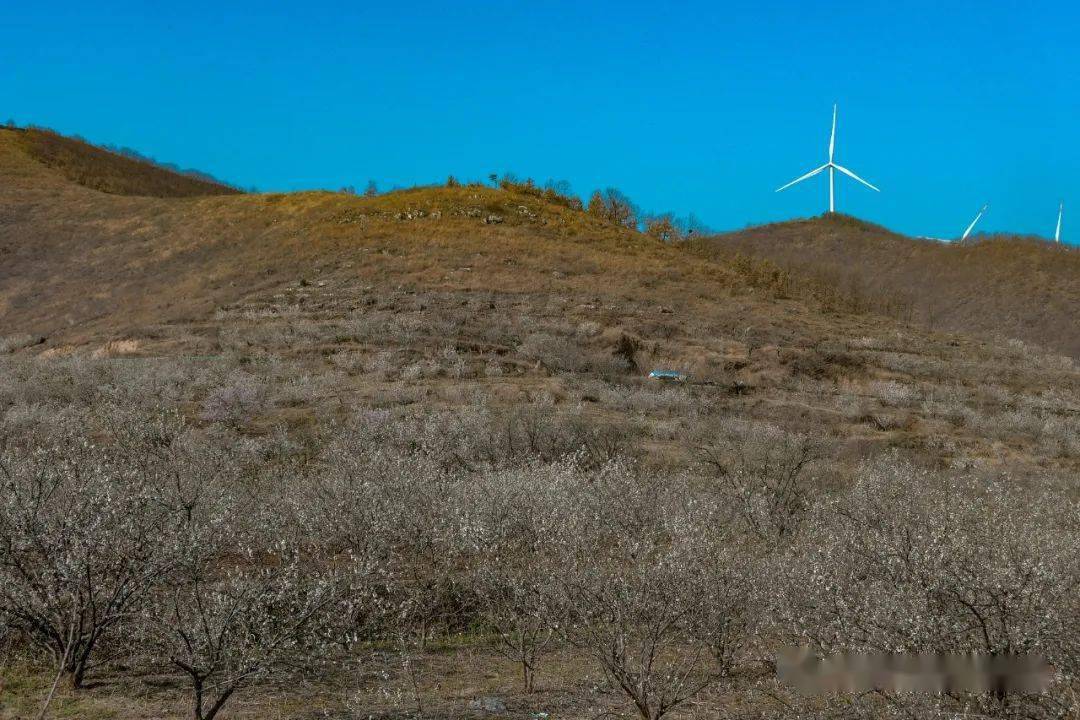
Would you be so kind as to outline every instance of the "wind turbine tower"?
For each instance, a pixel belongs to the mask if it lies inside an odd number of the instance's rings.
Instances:
[[[1061,243],[1060,238],[1062,221],[1063,209],[1063,201],[1061,201],[1059,205],[1059,211],[1054,237],[1055,243]]]
[[[815,176],[828,169],[829,187],[829,213],[835,213],[835,172],[838,171],[865,185],[875,191],[880,192],[880,190],[851,171],[834,162],[837,119],[837,107],[834,103],[832,130],[828,150],[828,162],[779,188],[775,192],[780,192],[802,181]]]
[[[960,241],[966,240],[976,225],[988,208],[988,202],[980,210],[976,216],[964,232]]]

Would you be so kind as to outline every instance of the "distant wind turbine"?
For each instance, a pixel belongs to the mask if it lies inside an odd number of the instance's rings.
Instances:
[[[1055,233],[1054,238],[1055,242],[1060,243],[1060,238],[1062,221],[1063,209],[1063,200],[1059,205],[1059,211]]]
[[[837,116],[837,107],[834,103],[833,120],[828,152],[828,162],[824,165],[815,169],[779,188],[775,192],[780,192],[796,184],[821,173],[827,169],[829,173],[829,213],[835,213],[835,182],[834,177],[835,171],[839,171],[875,191],[881,192],[878,188],[859,177],[851,171],[839,165],[834,162]]]
[[[988,203],[985,203],[963,234],[961,240],[966,240],[976,225],[988,208]]]

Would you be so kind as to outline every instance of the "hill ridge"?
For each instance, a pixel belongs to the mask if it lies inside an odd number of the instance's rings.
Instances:
[[[1080,358],[1080,253],[1074,248],[1026,236],[999,234],[975,236],[962,243],[913,238],[849,216],[824,216],[753,227],[697,239],[690,247],[706,257],[729,261],[741,255],[773,263],[780,272],[816,289],[844,290],[869,308],[940,329],[1016,338]]]
[[[11,135],[29,158],[58,173],[69,181],[100,192],[118,195],[161,197],[186,197],[240,193],[238,189],[203,174],[166,167],[152,159],[96,145],[46,129],[32,128],[4,128],[3,132]]]
[[[150,168],[157,180],[196,184],[165,196],[99,193],[42,164],[26,141],[38,131],[0,132],[0,255],[0,316],[13,331],[77,338],[157,322],[208,316],[218,307],[346,263],[361,264],[423,284],[464,281],[464,272],[496,289],[557,287],[561,283],[592,285],[607,292],[646,293],[662,305],[665,288],[675,297],[750,289],[771,300],[814,300],[815,313],[879,313],[936,329],[1015,338],[1080,357],[1080,330],[1074,320],[1080,310],[1080,253],[998,238],[952,245],[907,237],[854,217],[842,215],[784,221],[671,245],[557,202],[528,185],[493,188],[479,184],[420,187],[367,197],[324,191],[244,195],[63,138],[63,143],[95,178],[138,165],[140,174]]]

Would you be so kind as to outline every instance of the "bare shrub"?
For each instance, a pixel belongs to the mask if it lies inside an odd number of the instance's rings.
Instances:
[[[601,325],[594,321],[584,321],[578,325],[575,332],[578,337],[585,338],[590,338],[595,337],[601,333],[602,329]]]
[[[94,359],[77,355],[50,358],[17,356],[0,356],[0,405],[37,405],[82,412],[88,408],[108,413],[108,407],[113,406],[157,412],[163,406],[168,407],[193,398],[215,380],[216,368],[182,359]]]
[[[577,415],[561,415],[553,409],[536,406],[525,406],[517,409],[504,419],[505,426],[499,428],[497,445],[502,462],[515,463],[534,461],[552,462],[574,455],[583,467],[598,468],[628,452],[624,436],[617,427],[591,422]]]
[[[413,363],[403,368],[401,372],[401,379],[408,382],[414,382],[419,380],[432,373],[429,372],[423,363]]]
[[[0,337],[0,354],[12,353],[18,350],[43,343],[45,340],[44,336],[25,334]]]
[[[640,341],[637,339],[624,333],[620,335],[612,351],[612,355],[625,369],[625,371],[633,373],[640,373],[640,368],[636,360],[636,356],[640,348]]]
[[[393,414],[381,411],[360,413],[346,427],[338,429],[337,443],[345,443],[354,448],[378,447],[428,461],[440,468],[472,471],[518,466],[538,462],[554,462],[570,456],[578,456],[581,464],[597,468],[625,451],[625,437],[615,428],[589,421],[573,413],[561,413],[553,406],[534,403],[506,411],[491,408],[481,398],[464,412],[408,412]]]
[[[507,174],[496,184],[502,189],[541,198],[547,202],[561,205],[574,210],[583,210],[582,200],[574,194],[568,181],[549,179],[541,189],[532,178],[528,178],[523,181],[519,181],[511,174]],[[497,176],[491,175],[489,180]]]
[[[0,456],[0,478],[4,487],[0,499],[0,606],[11,625],[50,655],[74,688],[81,687],[90,664],[103,639],[137,611],[151,589],[173,562],[169,536],[173,523],[160,498],[163,469],[156,461],[160,438],[144,437],[122,447],[102,448],[77,435],[51,437],[28,447],[12,443]]]
[[[222,385],[212,390],[203,402],[202,415],[204,420],[238,426],[245,424],[265,408],[266,400],[264,388],[257,378],[245,372],[238,370],[230,374]]]
[[[656,720],[731,673],[753,612],[745,582],[731,581],[742,550],[717,531],[720,515],[712,505],[700,502],[680,478],[645,478],[623,463],[610,464],[568,501],[574,521],[565,535],[556,599],[564,621],[560,626],[566,640],[591,657],[630,700],[643,720]]]
[[[603,190],[597,190],[591,195],[586,209],[591,215],[621,226],[637,229],[639,211],[637,207],[627,196],[617,189],[609,187]]]
[[[596,391],[597,396],[602,399],[605,406],[620,410],[653,414],[660,413],[693,415],[700,409],[707,409],[709,403],[695,397],[689,388],[685,386],[653,383],[646,385],[619,385],[601,384]]]
[[[877,338],[866,336],[854,338],[849,341],[849,346],[854,349],[865,350],[879,350],[884,347],[884,343]]]
[[[1076,423],[1063,418],[1053,417],[1047,419],[1038,437],[1040,448],[1051,457],[1066,458],[1080,457],[1080,429]]]
[[[994,717],[1059,717],[1077,711],[1077,674],[1080,669],[1080,627],[1075,609],[1080,576],[1076,504],[1034,488],[1020,488],[1005,478],[983,482],[971,477],[937,475],[885,457],[862,467],[860,482],[845,495],[820,503],[806,522],[800,541],[784,561],[787,591],[780,618],[790,637],[822,652],[859,651],[959,653],[1041,653],[1058,670],[1054,688],[1047,695],[994,697],[950,693],[922,697],[882,692],[870,697],[848,698],[847,717],[873,712],[885,717],[965,712]]]
[[[550,580],[546,577],[536,577],[535,570],[527,565],[521,570],[488,567],[483,570],[478,585],[485,621],[496,631],[499,641],[496,648],[499,653],[521,667],[522,688],[525,693],[534,693],[536,674],[540,659],[549,648],[555,635],[556,622],[549,612],[549,603],[542,591],[543,584]]]
[[[448,376],[455,379],[461,379],[467,376],[468,366],[466,359],[458,353],[456,349],[452,346],[448,346],[443,348],[440,354],[440,367],[444,369]]]
[[[284,542],[259,556],[234,541],[212,547],[193,548],[171,573],[169,587],[155,613],[160,620],[153,628],[153,643],[160,657],[184,673],[190,685],[194,717],[198,720],[212,720],[238,690],[258,680],[290,674],[311,663],[312,659],[337,644],[338,639],[327,631],[335,619],[344,595],[342,580]],[[241,553],[238,564],[222,567],[225,554]],[[193,543],[207,542],[203,537]]]
[[[455,441],[442,438],[435,425],[415,424],[405,417],[393,422],[387,413],[371,414],[341,432],[321,453],[317,466],[322,477],[314,481],[308,507],[299,516],[316,518],[328,544],[359,558],[390,557],[392,562],[385,581],[393,611],[387,619],[387,630],[395,635],[403,648],[424,647],[436,632],[465,627],[473,611],[474,597],[462,573],[464,548],[461,543],[459,475],[462,466],[453,460]]]
[[[423,331],[423,321],[418,318],[385,310],[355,312],[346,324],[345,331],[348,336],[360,342],[402,346],[418,340]]]
[[[502,364],[497,357],[491,357],[487,359],[484,368],[484,375],[487,377],[501,377],[504,373]]]
[[[589,368],[589,358],[579,345],[567,338],[546,333],[535,333],[528,336],[518,348],[519,353],[526,359],[540,362],[551,370],[566,372],[583,372]]]
[[[377,353],[365,366],[368,371],[385,380],[391,380],[402,369],[402,363],[398,353],[391,351],[382,351]]]
[[[903,413],[882,411],[874,409],[870,409],[863,418],[868,421],[878,430],[882,432],[890,432],[904,429],[910,425],[911,421],[911,416]]]
[[[175,561],[164,575],[153,604],[143,616],[140,635],[153,662],[170,665],[184,675],[189,686],[195,720],[212,720],[235,693],[257,681],[285,678],[309,668],[342,644],[350,632],[356,632],[358,608],[371,602],[370,579],[374,577],[374,555],[331,542],[309,522],[313,513],[298,514],[297,509],[310,506],[295,494],[311,487],[307,482],[290,488],[276,487],[264,476],[257,491],[250,495],[236,493],[237,480],[219,472],[178,475],[166,505],[177,521]]]
[[[1068,356],[1051,352],[1044,348],[1032,343],[1028,343],[1020,339],[1012,338],[1007,340],[1007,345],[1017,359],[1047,370],[1070,372],[1076,368],[1076,363],[1074,359]]]
[[[970,393],[964,388],[955,384],[935,385],[927,392],[926,397],[921,406],[922,412],[929,416],[943,418],[955,425],[962,425],[965,421]]]
[[[300,373],[296,373],[285,378],[280,384],[273,388],[272,393],[274,401],[282,406],[291,407],[311,406],[317,402],[324,389],[328,378],[324,376],[313,376]],[[267,396],[271,395],[270,390],[264,390],[262,399],[263,409],[268,403]]]
[[[662,242],[668,243],[681,241],[685,238],[671,212],[659,215],[644,218],[644,233]]]
[[[581,567],[580,572],[566,579],[565,599],[568,610],[566,633],[571,643],[595,660],[616,686],[632,701],[640,716],[646,720],[657,720],[714,682],[721,674],[711,666],[708,648],[699,643],[700,634],[694,622],[704,611],[700,590],[686,582],[692,577],[678,556],[648,554],[642,561],[617,572],[607,567]]]
[[[474,508],[484,552],[475,556],[472,565],[483,618],[499,637],[498,651],[521,668],[523,690],[529,694],[535,690],[535,677],[540,659],[553,643],[559,621],[550,596],[559,573],[559,548],[567,528],[567,488],[581,479],[576,459],[570,458],[558,463],[486,474],[476,482],[469,504]]]
[[[790,433],[773,426],[730,422],[722,431],[724,436],[700,451],[700,457],[715,479],[717,491],[734,510],[746,530],[761,540],[788,540],[795,534],[810,504],[815,479],[812,472],[814,465],[824,454],[821,441],[806,435]]]
[[[919,397],[917,389],[910,385],[892,381],[878,381],[871,384],[869,390],[876,397],[885,405],[893,407],[906,407],[917,401]]]

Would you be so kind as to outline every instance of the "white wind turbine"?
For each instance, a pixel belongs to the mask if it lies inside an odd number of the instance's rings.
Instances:
[[[1055,231],[1054,238],[1055,242],[1060,243],[1060,238],[1062,221],[1063,209],[1063,201],[1061,201],[1059,205],[1059,212]]]
[[[834,158],[837,115],[837,107],[834,103],[832,130],[829,145],[828,160],[826,164],[815,169],[779,188],[776,192],[782,191],[802,181],[817,175],[825,170],[829,170],[829,213],[835,213],[835,171],[839,171],[875,191],[881,192],[879,189],[856,175],[851,171],[835,163]]]
[[[973,220],[964,232],[960,241],[966,240],[976,225],[988,208],[988,203],[985,203]]]

